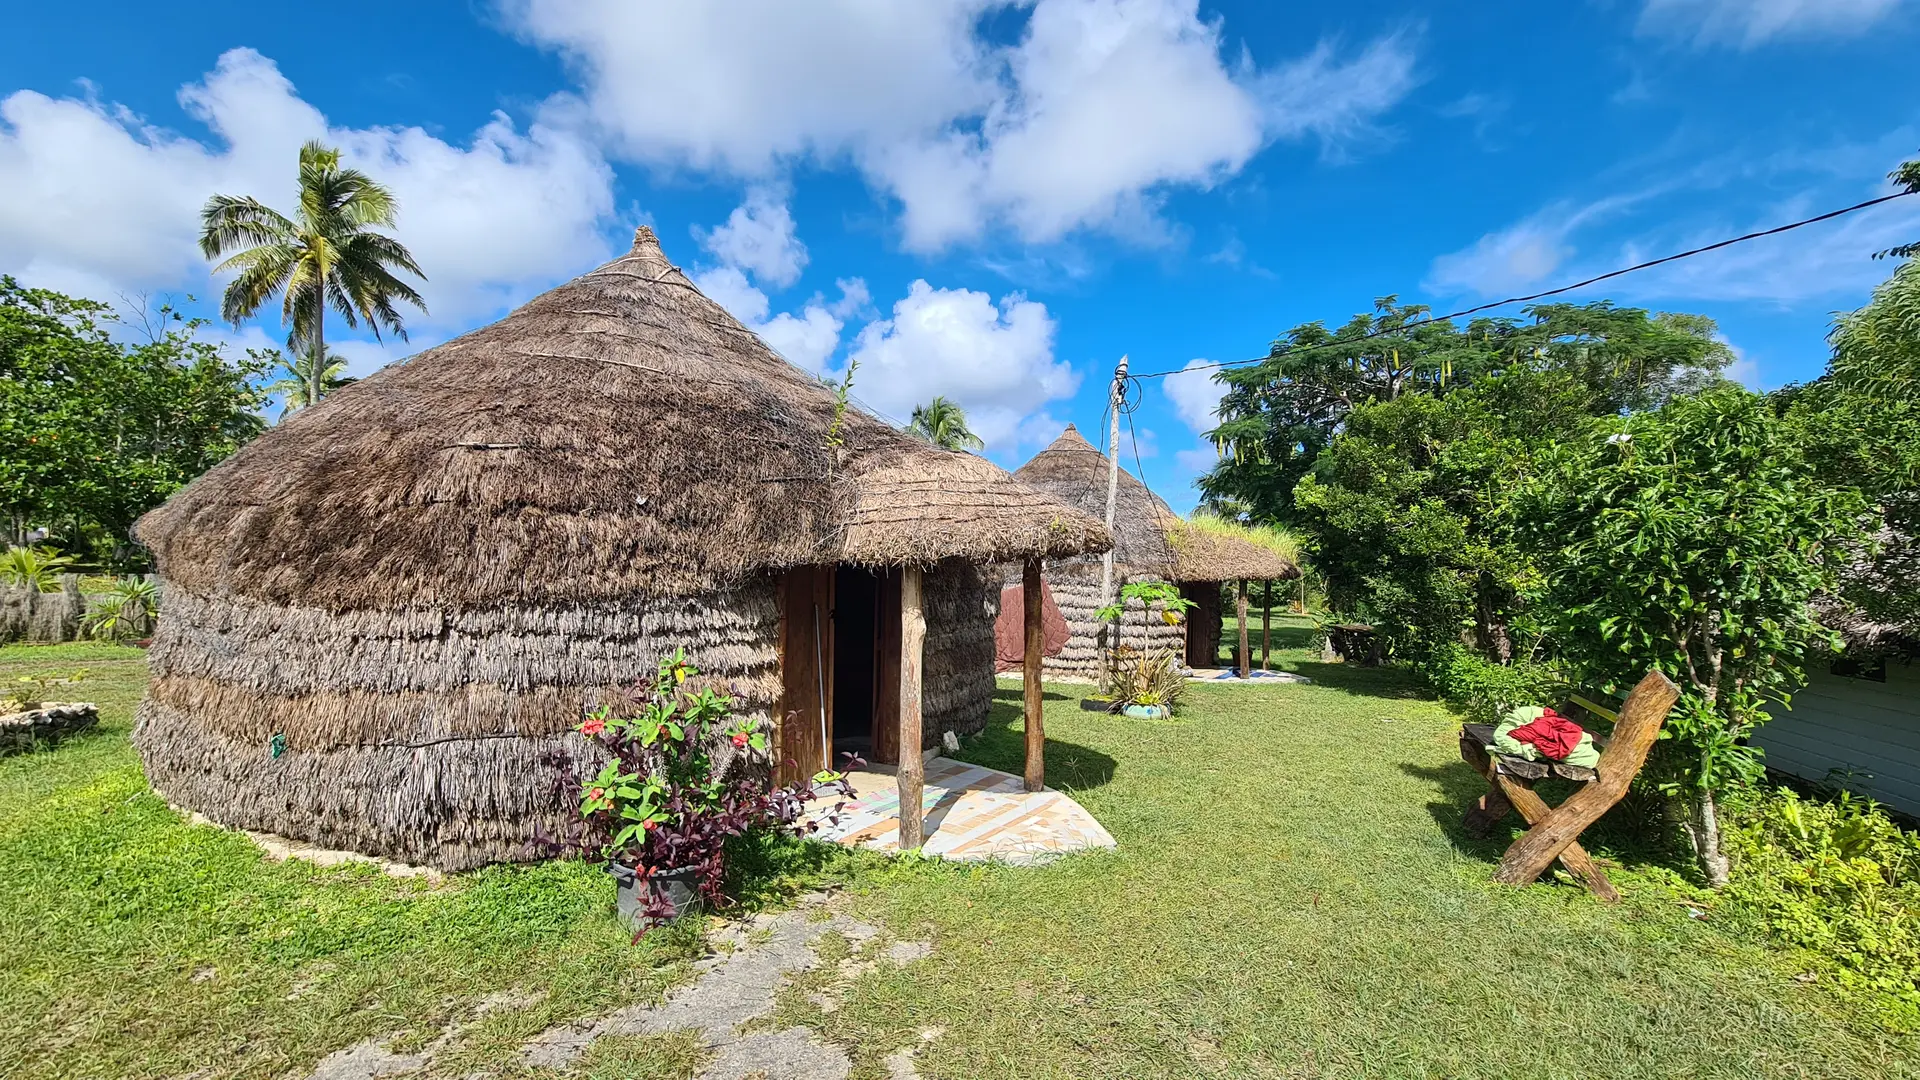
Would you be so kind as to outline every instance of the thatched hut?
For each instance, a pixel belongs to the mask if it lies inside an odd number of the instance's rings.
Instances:
[[[1174,624],[1145,616],[1137,600],[1123,616],[1117,644],[1142,650],[1167,648],[1182,653],[1191,666],[1206,667],[1214,665],[1222,614],[1222,582],[1291,579],[1299,574],[1297,567],[1265,547],[1190,527],[1137,478],[1122,468],[1118,471],[1113,530],[1114,588],[1139,579],[1174,582],[1195,606],[1189,617]],[[1078,678],[1099,677],[1102,562],[1098,554],[1050,562],[1044,571],[1047,586],[1070,630],[1065,646],[1045,659],[1047,673]],[[1096,517],[1105,517],[1111,462],[1070,424],[1052,444],[1014,472],[1015,479]]]
[[[982,458],[931,448],[844,404],[831,389],[790,365],[695,287],[642,227],[627,255],[535,298],[500,321],[384,369],[276,426],[140,521],[168,589],[134,737],[152,784],[171,801],[222,823],[445,869],[536,857],[572,821],[576,778],[598,765],[574,728],[584,708],[643,675],[676,646],[736,697],[740,711],[772,721],[778,759],[790,775],[824,768],[835,745],[917,770],[921,745],[983,725],[993,691],[993,603],[979,568],[992,561],[1074,556],[1107,546],[1100,522],[1023,486]]]

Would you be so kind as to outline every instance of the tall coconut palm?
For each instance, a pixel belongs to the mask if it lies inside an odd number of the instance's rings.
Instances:
[[[325,309],[330,306],[353,328],[363,319],[378,339],[385,328],[404,340],[407,332],[394,302],[403,300],[425,313],[425,305],[417,290],[396,275],[395,269],[426,279],[405,246],[374,228],[394,226],[397,201],[387,189],[356,169],[341,169],[339,151],[312,140],[299,152],[299,207],[291,219],[249,196],[214,195],[203,208],[200,246],[208,259],[229,255],[214,271],[235,273],[223,296],[222,317],[237,326],[278,293],[282,298],[282,322],[313,356],[325,356]],[[326,364],[312,364],[308,373],[310,402],[325,393]]]
[[[964,409],[943,396],[936,396],[929,402],[915,408],[906,429],[910,433],[944,449],[974,451],[984,450],[984,442],[968,429]]]
[[[337,353],[327,352],[325,364],[317,381],[312,372],[316,355],[309,344],[293,339],[288,343],[294,354],[292,359],[282,361],[280,370],[285,373],[265,387],[266,393],[283,400],[282,419],[292,412],[317,402],[318,398],[357,380],[345,375],[346,363]]]

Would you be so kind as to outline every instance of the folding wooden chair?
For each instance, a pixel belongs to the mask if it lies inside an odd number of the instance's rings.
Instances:
[[[1494,729],[1489,725],[1465,724],[1460,737],[1460,755],[1490,781],[1490,791],[1468,810],[1463,825],[1474,835],[1484,836],[1510,809],[1518,809],[1529,828],[1505,853],[1493,880],[1516,885],[1532,883],[1557,858],[1570,873],[1604,901],[1617,901],[1619,894],[1577,840],[1581,833],[1626,795],[1678,697],[1678,687],[1661,672],[1652,670],[1633,690],[1620,711],[1596,769],[1494,754],[1489,749]],[[1550,807],[1534,790],[1535,782],[1553,775],[1584,785],[1557,807]]]

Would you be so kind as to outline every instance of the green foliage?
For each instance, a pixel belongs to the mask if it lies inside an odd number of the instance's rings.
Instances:
[[[1909,193],[1920,194],[1920,158],[1906,162],[1888,175],[1890,180]],[[1920,241],[1897,246],[1882,252],[1876,253],[1875,257],[1911,258],[1920,255]]]
[[[1518,508],[1521,538],[1542,571],[1535,595],[1560,659],[1574,681],[1594,689],[1623,690],[1654,667],[1679,681],[1683,694],[1652,760],[1666,789],[1714,790],[1759,771],[1758,753],[1744,739],[1766,716],[1763,703],[1786,699],[1801,680],[1800,659],[1832,645],[1832,636],[1814,620],[1808,601],[1835,583],[1843,543],[1858,537],[1862,502],[1856,493],[1827,489],[1764,398],[1730,385],[1671,403],[1657,412],[1597,424],[1559,448]]]
[[[69,552],[98,536],[108,562],[131,564],[129,532],[134,520],[258,433],[264,425],[255,411],[263,398],[251,384],[261,371],[257,362],[228,362],[214,345],[196,337],[201,324],[162,307],[163,330],[144,343],[114,342],[101,324],[109,318],[106,306],[44,290],[23,288],[9,278],[0,278],[0,515],[58,528]]]
[[[13,546],[0,553],[0,583],[15,586],[27,586],[42,592],[59,591],[61,574],[70,572],[74,560],[49,547]]]
[[[1176,654],[1167,649],[1154,649],[1143,652],[1127,647],[1116,650],[1102,683],[1101,697],[1111,702],[1110,711],[1118,712],[1127,705],[1163,706],[1171,712],[1180,706],[1187,686],[1183,663]]]
[[[407,331],[394,303],[404,302],[426,312],[424,300],[396,271],[426,278],[404,245],[375,229],[394,227],[398,205],[389,190],[358,170],[340,168],[340,151],[311,140],[300,149],[298,163],[298,211],[290,218],[249,196],[214,195],[203,208],[200,246],[207,259],[229,256],[213,270],[235,275],[223,294],[222,317],[236,326],[253,315],[276,294],[282,296],[282,321],[302,354],[325,357],[324,318],[330,306],[353,328],[363,321],[378,338],[384,329],[405,340]],[[325,394],[326,365],[308,362],[309,402]]]
[[[1421,668],[1422,674],[1448,703],[1478,722],[1493,723],[1513,707],[1525,705],[1553,705],[1565,698],[1568,688],[1550,665],[1521,658],[1505,664],[1488,660],[1474,651],[1457,645],[1453,645],[1433,651]]]
[[[65,687],[79,684],[88,677],[88,670],[83,668],[64,676],[54,675],[20,675],[12,681],[4,695],[0,695],[0,712],[13,712],[38,706],[42,702],[53,700],[52,693],[56,687]]]
[[[985,443],[968,428],[964,410],[957,404],[942,396],[937,396],[929,402],[915,408],[906,429],[907,433],[923,439],[944,449],[978,452],[985,449]]]
[[[1601,302],[1587,305],[1543,304],[1526,309],[1527,320],[1477,319],[1463,330],[1446,321],[1411,326],[1429,312],[1424,306],[1398,306],[1390,295],[1334,332],[1315,321],[1295,328],[1272,345],[1268,361],[1220,371],[1215,377],[1226,386],[1213,439],[1222,452],[1221,462],[1199,483],[1210,506],[1241,506],[1254,521],[1296,521],[1294,490],[1347,425],[1350,416],[1369,403],[1393,402],[1410,395],[1442,397],[1501,373],[1515,370],[1560,371],[1586,389],[1589,411],[1599,415],[1649,407],[1710,382],[1732,358],[1725,345],[1715,340],[1713,323],[1701,316],[1650,314]]]
[[[113,641],[142,636],[152,632],[159,612],[159,591],[155,583],[140,577],[130,575],[116,580],[104,591],[89,597],[88,610],[80,625],[83,631],[97,641]]]
[[[1177,623],[1181,615],[1195,606],[1194,602],[1182,596],[1178,587],[1170,582],[1149,579],[1127,583],[1120,589],[1118,602],[1104,606],[1096,611],[1096,622],[1111,623],[1120,619],[1127,600],[1136,601],[1149,611],[1156,604],[1161,606],[1160,617],[1170,625]]]
[[[1772,937],[1834,960],[1843,985],[1890,995],[1912,1009],[1920,1006],[1920,836],[1898,827],[1870,800],[1843,793],[1833,800],[1808,800],[1786,789],[1755,789],[1729,800],[1725,837],[1735,867],[1726,899],[1754,917]]]
[[[316,354],[311,346],[296,342],[289,342],[295,349],[295,359],[287,360],[278,350],[250,351],[251,356],[283,374],[264,386],[263,393],[282,400],[281,418],[317,402],[316,393],[321,397],[358,380],[345,375],[347,362],[332,351],[326,352],[327,362],[316,380],[314,370]]]
[[[850,404],[851,389],[858,364],[857,359],[850,359],[842,379],[834,386],[835,400],[832,417],[824,437],[824,447],[831,453],[844,445],[843,435],[845,416]],[[830,460],[829,469],[834,464]]]

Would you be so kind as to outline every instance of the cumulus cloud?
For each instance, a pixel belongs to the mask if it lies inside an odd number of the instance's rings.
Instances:
[[[758,187],[749,193],[746,202],[732,211],[727,222],[710,230],[693,230],[701,245],[723,263],[752,273],[757,280],[781,289],[797,281],[808,260],[807,248],[797,237],[795,222],[783,198],[772,188]]]
[[[1262,70],[1243,53],[1230,59],[1221,23],[1200,18],[1197,0],[1039,0],[1030,6],[998,0],[929,0],[914,4],[843,0],[797,5],[780,0],[731,0],[697,5],[621,0],[509,0],[504,14],[523,37],[560,52],[579,79],[591,116],[618,152],[634,160],[755,177],[774,176],[793,161],[852,162],[872,185],[899,200],[903,238],[912,249],[935,250],[1004,225],[1026,240],[1044,242],[1087,227],[1149,240],[1162,234],[1156,203],[1172,187],[1207,187],[1238,171],[1253,154],[1275,139],[1321,138],[1330,148],[1364,133],[1415,86],[1413,47],[1405,34],[1387,35],[1349,54],[1325,42],[1298,58]],[[1018,9],[1025,15],[1017,41],[1000,45],[986,38],[981,21],[999,9]]]
[[[846,279],[839,282],[842,297],[830,303],[816,294],[797,314],[786,312],[770,315],[771,303],[766,294],[749,281],[746,274],[736,266],[724,265],[693,274],[695,285],[790,362],[816,375],[825,374],[838,347],[846,316],[867,306],[867,289],[863,279]]]
[[[1195,434],[1202,435],[1218,426],[1217,409],[1226,388],[1212,378],[1219,370],[1205,359],[1195,358],[1179,371],[1160,380],[1163,392],[1173,405],[1176,413]]]
[[[859,363],[854,392],[886,414],[908,416],[914,406],[944,394],[967,411],[970,426],[991,448],[1019,434],[1023,421],[1047,402],[1071,396],[1079,386],[1079,374],[1052,356],[1056,325],[1043,304],[1014,293],[995,303],[987,293],[963,289],[937,289],[917,279],[887,317],[868,324],[855,338],[848,358]]]
[[[228,51],[202,80],[181,88],[179,102],[213,137],[202,139],[149,125],[123,106],[100,101],[90,87],[85,97],[56,99],[24,89],[0,100],[0,214],[0,261],[25,280],[98,296],[122,290],[189,287],[205,282],[206,266],[196,245],[199,209],[212,193],[250,194],[284,210],[292,210],[297,149],[315,137],[341,147],[348,164],[364,169],[394,190],[400,206],[397,234],[430,277],[423,290],[436,323],[490,313],[609,254],[601,229],[613,212],[612,173],[596,149],[573,133],[556,101],[523,130],[498,112],[463,145],[450,144],[416,127],[340,128],[302,98],[269,58],[245,48]]]
[[[1745,49],[1790,36],[1851,36],[1861,34],[1903,6],[1904,0],[1646,0],[1638,23],[1641,33],[1687,38],[1697,45],[1730,45]]]

